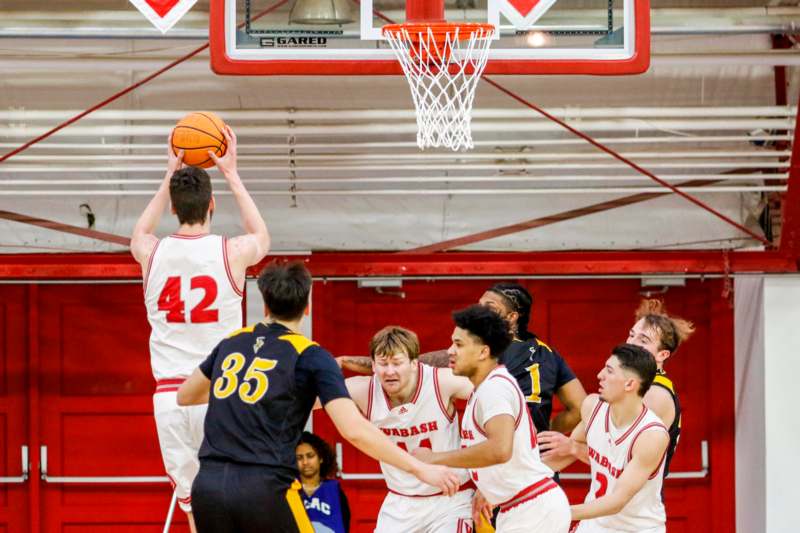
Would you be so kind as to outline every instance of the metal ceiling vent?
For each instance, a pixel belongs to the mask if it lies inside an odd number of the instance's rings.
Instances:
[[[351,13],[349,0],[296,0],[291,10],[289,17],[290,24],[346,24],[354,21]]]

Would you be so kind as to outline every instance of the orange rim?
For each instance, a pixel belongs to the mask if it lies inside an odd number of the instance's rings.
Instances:
[[[458,29],[458,39],[461,41],[468,40],[473,33],[482,30],[486,35],[490,34],[495,30],[494,25],[487,23],[452,23],[444,22],[440,23],[432,22],[421,22],[417,23],[391,24],[382,27],[382,34],[402,34],[403,30],[407,31],[411,42],[417,45],[420,41],[420,33],[424,36],[428,36],[428,29],[433,34],[434,40],[438,43],[444,43],[447,39],[447,35],[453,35]]]

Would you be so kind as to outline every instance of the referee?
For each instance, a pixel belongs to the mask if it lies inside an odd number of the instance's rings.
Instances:
[[[208,357],[183,384],[178,393],[178,405],[209,403],[204,426],[205,436],[199,452],[200,469],[192,488],[192,502],[198,533],[239,533],[314,533],[298,492],[300,488],[295,451],[304,427],[317,397],[344,438],[371,457],[391,464],[452,495],[458,490],[458,478],[446,467],[425,465],[394,445],[384,434],[365,419],[349,396],[340,370],[329,352],[297,332],[307,306],[312,281],[309,272],[301,262],[286,265],[270,264],[259,277],[258,285],[264,299],[267,318],[258,324],[236,331],[219,343]]]

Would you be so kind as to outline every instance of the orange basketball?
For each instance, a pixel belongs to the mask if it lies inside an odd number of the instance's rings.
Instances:
[[[185,165],[208,168],[215,164],[209,156],[208,151],[213,151],[219,158],[227,152],[227,144],[223,133],[224,123],[216,114],[204,111],[190,113],[181,119],[173,130],[172,139],[172,148],[175,155],[180,149],[184,150],[183,161]]]

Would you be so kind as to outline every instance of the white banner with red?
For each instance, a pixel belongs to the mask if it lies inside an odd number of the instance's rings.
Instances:
[[[165,33],[175,25],[193,6],[198,0],[129,0],[151,23],[163,33]]]

